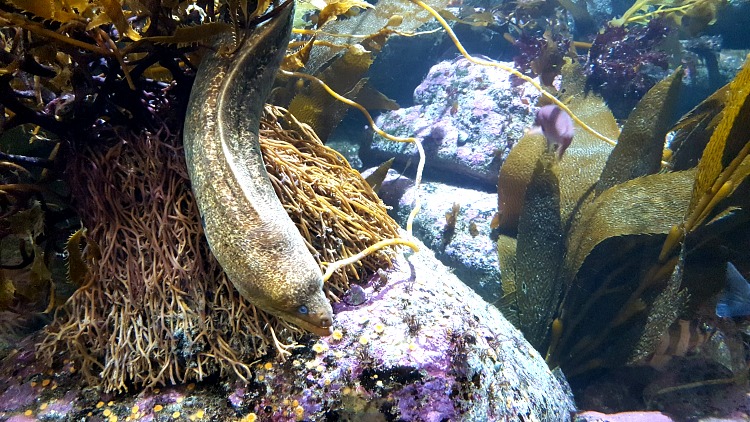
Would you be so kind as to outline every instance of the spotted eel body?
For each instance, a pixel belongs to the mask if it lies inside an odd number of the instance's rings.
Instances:
[[[216,52],[208,55],[201,64],[191,93],[184,129],[184,143],[189,174],[211,250],[240,294],[259,308],[318,335],[329,335],[332,322],[332,309],[323,292],[322,274],[299,232],[287,214],[275,193],[265,169],[258,138],[260,120],[265,102],[289,40],[293,11],[293,5],[286,5],[278,16],[246,35],[237,49],[231,53]],[[228,36],[217,45],[232,45]]]

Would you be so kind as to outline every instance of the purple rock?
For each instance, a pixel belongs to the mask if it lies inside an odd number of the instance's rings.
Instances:
[[[461,177],[494,189],[499,168],[510,149],[532,123],[534,106],[540,93],[529,84],[515,85],[508,73],[497,68],[473,64],[462,58],[457,60],[441,62],[432,67],[428,75],[414,91],[415,106],[387,112],[378,117],[377,124],[385,131],[394,135],[420,138],[425,149],[427,170],[447,174],[452,178]],[[416,162],[416,148],[410,144],[392,142],[375,135],[367,155],[379,159],[388,159],[395,156],[400,163],[410,159]]]
[[[8,421],[6,422],[33,422],[38,420],[36,418],[23,415],[15,415],[6,420]]]
[[[30,383],[25,383],[21,384],[11,384],[4,393],[0,394],[0,411],[11,411],[31,406],[34,402],[37,396],[34,391],[33,387],[31,387]]]
[[[605,414],[593,411],[588,411],[577,414],[578,420],[589,422],[673,422],[673,419],[663,413],[655,411],[642,411],[624,412],[613,414]]]

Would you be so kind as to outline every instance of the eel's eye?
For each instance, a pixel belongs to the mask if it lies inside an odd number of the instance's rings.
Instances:
[[[298,311],[300,314],[307,315],[309,311],[307,307],[305,305],[301,305],[298,309]]]

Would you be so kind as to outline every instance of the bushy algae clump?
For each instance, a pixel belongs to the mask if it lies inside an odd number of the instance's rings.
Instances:
[[[88,149],[73,161],[71,171],[79,175],[74,197],[90,199],[79,208],[87,231],[86,242],[99,246],[101,258],[94,257],[84,284],[59,311],[40,347],[40,354],[50,363],[63,356],[74,359],[89,382],[101,384],[108,390],[127,390],[131,385],[150,386],[198,380],[215,373],[233,373],[247,380],[251,375],[249,363],[273,349],[300,337],[301,332],[256,309],[238,295],[207,248],[187,175],[178,136],[166,131],[125,137],[108,150]],[[387,237],[395,237],[397,227],[368,185],[338,154],[323,146],[310,130],[280,109],[267,107],[261,133],[264,158],[277,192],[319,261],[333,261],[352,255]],[[388,266],[390,253],[380,250],[335,275],[328,284],[333,299],[348,289],[348,279],[357,278],[360,271]]]
[[[262,313],[240,299],[208,251],[186,175],[179,133],[181,104],[186,101],[197,56],[174,46],[203,41],[218,33],[236,31],[244,14],[248,24],[258,23],[261,9],[247,16],[247,7],[225,7],[202,14],[177,6],[146,11],[138,7],[94,1],[79,9],[56,3],[43,5],[19,0],[12,3],[18,11],[0,11],[0,20],[25,36],[3,37],[12,52],[25,51],[25,66],[7,63],[9,72],[0,82],[0,89],[6,90],[8,118],[2,122],[5,130],[31,121],[61,137],[71,195],[85,229],[78,231],[69,243],[70,277],[82,285],[58,311],[38,350],[48,364],[67,357],[75,361],[87,381],[114,390],[199,379],[213,373],[234,373],[244,379],[250,376],[249,362],[276,347],[283,356],[286,342],[299,338],[302,333]],[[394,243],[397,227],[368,185],[338,154],[323,146],[313,131],[282,109],[268,108],[261,132],[267,167],[278,195],[289,203],[285,206],[305,237],[310,250],[326,272],[328,296],[334,300],[348,289],[348,283],[366,272],[389,265],[390,253],[380,248]],[[40,102],[29,101],[23,96],[42,85],[32,85],[30,75],[44,83]],[[55,55],[39,44],[24,44],[34,37],[53,41],[61,50]],[[225,12],[233,18],[232,24],[220,22],[215,17]],[[97,63],[98,75],[88,73],[91,62]],[[203,24],[177,28],[177,22]],[[62,241],[73,231],[67,223]],[[97,25],[85,25],[93,15]],[[41,24],[28,16],[45,18]],[[66,24],[58,32],[53,25]],[[72,48],[79,54],[64,54]],[[347,10],[330,11],[334,16]]]

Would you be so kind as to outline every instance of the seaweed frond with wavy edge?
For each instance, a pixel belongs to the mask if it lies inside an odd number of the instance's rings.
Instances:
[[[101,256],[85,275],[85,283],[57,313],[37,351],[50,365],[64,350],[89,383],[102,385],[106,391],[124,391],[133,386],[147,387],[202,379],[213,374],[235,374],[246,381],[251,376],[249,363],[277,348],[285,347],[276,341],[292,343],[304,333],[259,310],[238,295],[211,254],[203,236],[199,215],[189,184],[179,137],[165,131],[128,136],[104,152],[90,147],[72,162],[70,171],[82,180],[74,196],[89,201],[80,206],[89,239],[101,246]],[[262,124],[261,142],[267,167],[280,197],[311,247],[320,251],[319,261],[344,259],[382,240],[396,236],[397,226],[364,180],[337,153],[322,145],[309,128],[288,116],[284,110],[268,107]],[[390,253],[382,249],[336,275],[327,283],[333,295],[346,289],[348,277],[358,278],[360,266],[370,270],[389,266]]]
[[[605,163],[613,147],[589,132],[578,130],[563,158],[559,163],[561,174],[576,174],[576,177],[563,177],[560,181],[562,220],[567,221],[572,212],[581,205],[581,201],[597,182]],[[542,135],[530,133],[523,136],[509,154],[500,171],[498,185],[500,228],[511,234],[515,233],[526,189],[529,183],[536,162],[542,154],[546,143]],[[593,129],[607,137],[617,139],[620,133],[616,120],[601,98],[597,94],[585,92],[585,81],[580,65],[570,63],[563,66],[563,89],[567,96],[563,100],[567,105],[568,109],[582,120],[588,122]]]
[[[596,187],[597,194],[620,183],[643,176],[656,173],[660,171],[664,148],[664,139],[669,130],[678,97],[683,72],[679,68],[671,75],[648,91],[639,103],[637,108],[630,114],[623,128],[617,144],[609,156]]]
[[[77,2],[73,8],[67,2],[53,1],[21,0],[8,0],[14,7],[46,20],[67,24],[74,22],[85,24],[89,27],[93,27],[112,23],[121,34],[136,42],[142,35],[132,27],[129,18],[142,14],[143,7],[138,1],[128,0],[115,2],[109,1]]]
[[[514,274],[517,289],[516,300],[518,320],[528,341],[536,348],[541,349],[546,341],[548,327],[552,322],[554,314],[563,286],[559,284],[549,284],[547,280],[555,280],[559,271],[565,245],[560,210],[560,189],[554,152],[546,151],[537,161],[524,196],[524,204],[519,218],[516,248],[516,263]]]
[[[330,96],[317,84],[311,84],[298,91],[289,104],[289,111],[301,121],[310,125],[321,138],[327,139],[348,110],[348,107]],[[318,73],[317,77],[323,81],[336,91],[343,93],[349,98],[356,98],[368,80],[363,79],[373,61],[374,53],[360,48],[349,48],[324,70]]]
[[[13,317],[21,319],[36,318],[42,313],[48,313],[65,300],[72,286],[65,282],[65,259],[57,252],[63,248],[68,237],[79,226],[67,197],[67,187],[58,174],[48,168],[59,152],[60,140],[37,127],[25,126],[0,134],[0,210],[0,315],[0,321]]]
[[[316,77],[328,85],[335,91],[360,103],[367,103],[367,97],[383,96],[367,83],[367,71],[390,35],[395,33],[408,35],[429,18],[421,9],[406,1],[396,0],[384,0],[356,15],[343,20],[321,20],[315,30],[295,30],[299,33],[310,34],[316,36],[315,47],[311,51],[305,67],[307,73]],[[288,105],[288,110],[301,121],[311,125],[321,139],[326,140],[344,116],[348,110],[347,106],[327,95],[317,83],[304,86],[296,83],[297,79],[291,79],[284,86],[276,88],[274,94],[274,102]],[[395,102],[389,100],[385,102],[368,102],[378,107],[397,108]],[[446,7],[448,3],[446,0],[439,0],[436,7]],[[339,2],[349,7],[358,2]],[[321,18],[326,10],[321,11]],[[402,18],[409,15],[409,19]]]
[[[619,18],[609,21],[614,26],[621,26],[631,24],[645,24],[656,18],[664,18],[672,20],[678,26],[684,25],[693,34],[697,33],[706,27],[715,23],[719,10],[728,2],[724,0],[636,0],[632,6]],[[685,17],[687,22],[682,22]]]
[[[686,131],[717,127],[714,136],[730,136],[733,148],[706,149],[702,159],[718,160],[721,165],[704,164],[722,184],[703,182],[703,190],[693,190],[694,180],[700,180],[701,167],[680,171],[660,171],[659,161],[680,74],[676,73],[653,87],[631,114],[613,151],[594,157],[594,178],[579,184],[567,201],[563,186],[579,176],[580,167],[566,167],[567,155],[557,165],[560,190],[559,211],[563,222],[559,235],[564,236],[565,250],[560,257],[550,258],[549,250],[555,250],[554,224],[518,225],[517,239],[502,235],[497,244],[503,274],[510,273],[510,280],[503,279],[501,306],[510,307],[511,318],[542,352],[546,350],[549,364],[561,366],[568,376],[598,368],[616,366],[634,362],[653,351],[660,335],[677,317],[695,308],[689,301],[705,301],[723,285],[718,280],[711,289],[697,290],[689,274],[699,268],[726,264],[727,256],[705,256],[706,249],[750,238],[747,225],[750,220],[747,177],[750,167],[748,138],[737,129],[745,127],[749,107],[745,99],[746,93],[735,94],[720,114],[723,118],[745,116],[741,121],[706,125],[706,118],[684,119],[675,127]],[[519,220],[524,221],[541,212],[549,214],[550,204],[533,204],[533,190],[548,183],[535,174],[518,176],[518,169],[539,162],[544,140],[528,134],[518,145],[527,144],[519,163],[507,169],[499,180],[522,184],[513,189],[523,195],[505,202],[520,203]],[[677,255],[660,253],[666,240],[672,238],[673,226],[698,209],[714,210],[700,212],[694,231],[675,243],[683,245]],[[536,251],[530,256],[520,253],[522,243],[546,242],[547,252]],[[538,255],[564,264],[555,272],[537,262]],[[735,88],[745,93],[747,63],[733,83]],[[696,200],[707,190],[722,199]],[[750,260],[748,252],[736,251],[732,259]],[[683,147],[706,134],[684,136]],[[524,320],[524,313],[537,316],[544,322]],[[568,106],[574,111],[577,100],[571,99]],[[523,298],[533,292],[537,302]],[[564,77],[563,82],[566,91],[570,80]],[[576,204],[567,210],[565,202]],[[577,146],[575,139],[568,151]],[[599,107],[607,109],[599,99]]]
[[[750,154],[750,81],[750,55],[748,55],[744,66],[732,81],[705,101],[711,103],[722,102],[723,106],[712,120],[719,123],[706,125],[706,128],[712,130],[709,140],[702,152],[693,186],[692,197],[683,221],[674,226],[660,254],[660,260],[665,261],[675,247],[684,240],[685,236],[699,227],[711,216],[718,214],[713,211],[719,204],[735,193],[745,180]],[[703,119],[693,119],[687,122],[683,119],[678,125],[678,137],[682,133],[698,132],[697,128],[703,127]],[[679,146],[687,149],[706,138],[706,134],[687,135]],[[700,149],[692,148],[695,153],[699,153]],[[695,115],[692,110],[688,115]],[[704,108],[699,105],[696,109]]]

